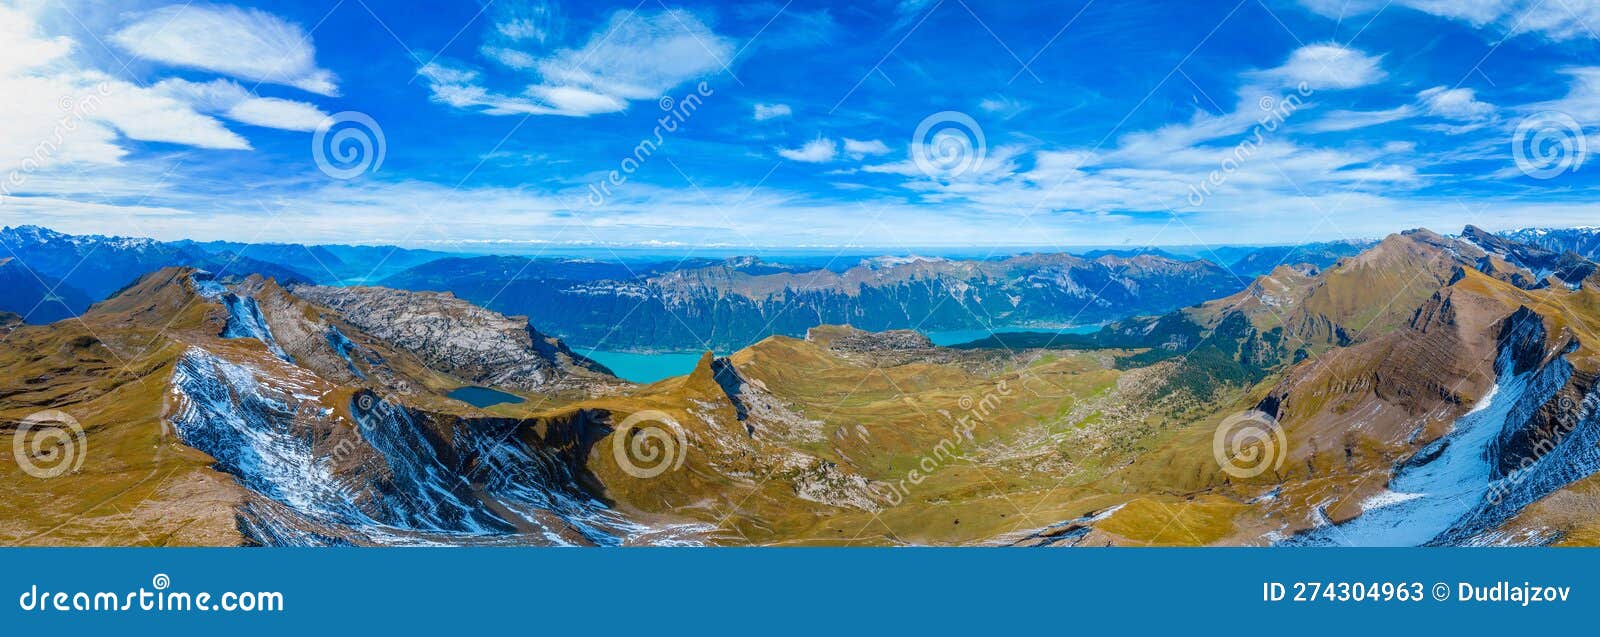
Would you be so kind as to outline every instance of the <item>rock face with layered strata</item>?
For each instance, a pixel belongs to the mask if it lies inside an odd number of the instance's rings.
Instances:
[[[546,337],[530,326],[524,317],[509,317],[471,304],[448,293],[409,292],[371,287],[343,288],[302,286],[293,290],[297,296],[327,307],[360,329],[418,356],[431,367],[482,385],[510,387],[532,391],[611,377],[608,369],[573,352],[557,339]]]

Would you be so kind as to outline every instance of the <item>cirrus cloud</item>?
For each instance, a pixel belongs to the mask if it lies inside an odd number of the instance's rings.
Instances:
[[[139,57],[175,66],[211,71],[245,80],[284,85],[327,96],[338,95],[336,80],[332,73],[317,66],[312,38],[297,25],[266,12],[229,6],[172,5],[141,14],[109,37],[112,42]]]
[[[417,72],[429,82],[434,102],[494,115],[513,114],[583,116],[623,111],[631,101],[657,98],[684,82],[706,76],[723,68],[734,52],[733,40],[719,35],[689,11],[669,9],[654,13],[617,11],[580,46],[538,57],[517,47],[515,41],[484,49],[487,56],[505,67],[534,74],[538,77],[515,94],[490,89],[482,71],[462,62],[437,61],[424,65]]]

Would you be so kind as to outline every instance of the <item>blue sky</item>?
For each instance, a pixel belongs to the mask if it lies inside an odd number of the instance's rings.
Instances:
[[[975,0],[862,0],[855,2],[387,2],[350,0],[264,5],[0,1],[0,224],[36,223],[67,231],[199,239],[368,243],[518,252],[590,245],[785,246],[1042,246],[1281,243],[1379,236],[1418,225],[1451,232],[1470,222],[1493,229],[1596,224],[1594,168],[1579,153],[1600,123],[1600,1],[1344,0],[1173,2],[982,2]],[[380,151],[347,157],[312,147],[319,137]]]

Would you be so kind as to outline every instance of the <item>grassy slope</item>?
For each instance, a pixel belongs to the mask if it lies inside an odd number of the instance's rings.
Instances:
[[[182,347],[159,336],[156,329],[139,325],[143,314],[154,307],[183,308],[171,325],[178,332],[206,323],[207,308],[172,297],[159,297],[142,306],[110,306],[79,321],[67,321],[52,327],[26,327],[11,334],[0,348],[0,422],[14,423],[44,409],[60,409],[82,423],[85,443],[74,448],[84,457],[80,470],[48,479],[29,476],[14,462],[0,463],[0,545],[159,545],[236,544],[240,542],[230,507],[243,494],[230,479],[207,468],[210,458],[178,442],[161,421],[172,364]],[[14,427],[0,435],[0,448],[12,449]]]

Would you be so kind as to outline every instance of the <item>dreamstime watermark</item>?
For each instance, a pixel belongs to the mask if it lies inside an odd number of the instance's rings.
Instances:
[[[344,111],[325,118],[318,126],[313,134],[311,144],[313,158],[321,172],[335,179],[348,180],[379,170],[386,156],[386,137],[377,122],[367,114],[355,111]]]
[[[1575,172],[1582,164],[1587,154],[1587,143],[1582,127],[1574,118],[1565,113],[1553,111],[1542,111],[1522,119],[1514,130],[1511,141],[1512,155],[1519,170],[1529,177],[1540,180],[1552,179],[1568,172]]]
[[[60,613],[95,612],[282,612],[284,608],[284,594],[276,591],[179,592],[170,590],[172,578],[161,572],[152,577],[150,588],[140,587],[135,590],[111,591],[41,591],[36,583],[18,597],[19,609],[26,612],[44,612],[51,611]]]
[[[918,459],[902,478],[892,483],[870,482],[868,488],[874,497],[891,507],[900,505],[910,494],[911,487],[918,486],[940,470],[964,455],[961,448],[966,443],[974,440],[974,432],[978,426],[985,423],[1016,392],[1005,379],[996,382],[993,388],[976,399],[970,396],[961,396],[958,400],[958,407],[963,411],[959,416],[940,408],[939,413],[951,422],[950,434],[940,440],[933,448]]]
[[[1587,400],[1580,405],[1567,396],[1561,396],[1555,401],[1558,412],[1554,415],[1554,427],[1538,429],[1526,452],[1522,455],[1516,465],[1504,478],[1494,482],[1484,498],[1492,507],[1500,505],[1510,493],[1527,480],[1535,466],[1547,455],[1556,449],[1578,426],[1586,415],[1594,410]]]
[[[604,178],[588,185],[587,202],[594,207],[601,207],[614,195],[613,188],[620,188],[667,142],[667,135],[674,133],[697,112],[704,100],[715,93],[706,81],[700,81],[692,92],[677,100],[670,96],[663,96],[658,101],[658,106],[665,114],[658,119],[651,135],[642,139],[632,148],[632,152],[620,161],[617,169],[609,171]]]
[[[62,114],[55,122],[49,135],[33,147],[31,153],[21,159],[17,168],[9,172],[0,184],[0,205],[4,205],[15,189],[23,187],[30,176],[47,166],[55,159],[70,135],[79,130],[80,126],[100,109],[104,101],[112,92],[112,84],[101,81],[90,93],[83,95],[62,95],[58,103]]]
[[[49,479],[80,470],[88,453],[88,440],[82,425],[72,416],[60,410],[47,410],[32,414],[20,422],[12,437],[12,450],[14,459],[25,474],[40,479]]]
[[[1258,410],[1252,410],[1229,416],[1219,424],[1213,435],[1213,451],[1215,460],[1225,473],[1239,479],[1254,478],[1270,469],[1276,471],[1281,468],[1287,454],[1287,440],[1283,429],[1272,415]]]
[[[1191,206],[1198,207],[1203,206],[1216,188],[1223,186],[1265,143],[1267,135],[1277,132],[1284,122],[1304,106],[1306,100],[1315,92],[1307,83],[1302,82],[1295,87],[1295,92],[1280,96],[1264,95],[1256,102],[1261,114],[1247,137],[1234,146],[1231,153],[1223,159],[1217,169],[1211,171],[1199,182],[1190,185],[1186,200]]]
[[[987,146],[983,130],[971,116],[957,111],[942,111],[928,116],[920,122],[912,137],[910,154],[917,168],[931,178],[948,181],[980,168],[986,156]]]
[[[688,451],[688,442],[685,430],[667,413],[656,410],[645,410],[630,415],[615,428],[612,435],[612,452],[617,465],[627,474],[639,479],[648,479],[682,468]]]

